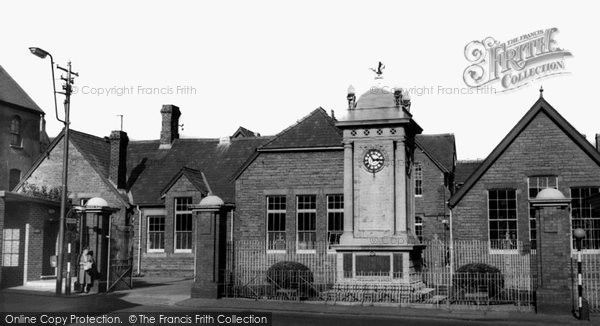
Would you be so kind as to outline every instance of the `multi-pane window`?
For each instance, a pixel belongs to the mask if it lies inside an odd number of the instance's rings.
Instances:
[[[415,225],[414,223],[415,229],[415,233],[419,241],[422,242],[423,240],[423,217],[420,215],[416,215],[415,218]]]
[[[414,163],[414,174],[415,186],[414,193],[415,191],[415,196],[422,196],[423,192],[423,173],[422,164],[418,162]]]
[[[21,128],[21,120],[19,116],[14,116],[11,121],[10,128],[11,143],[10,141],[11,146],[21,147],[22,143]]]
[[[3,232],[2,262],[2,266],[9,267],[13,267],[18,266],[19,260],[19,253],[20,233],[20,229],[4,229]]]
[[[517,208],[516,191],[513,189],[494,189],[488,191],[488,197],[489,236],[491,249],[517,249]]]
[[[191,251],[192,247],[192,212],[190,206],[192,203],[192,197],[179,197],[175,199],[175,251]]]
[[[557,176],[536,176],[528,178],[528,195],[530,200],[535,199],[540,191],[546,188],[551,188],[558,189],[557,180]],[[531,249],[536,249],[537,247],[536,236],[537,238],[536,210],[531,204],[529,210],[530,236]]]
[[[286,196],[282,195],[276,196],[267,196],[267,250],[286,250]]]
[[[572,226],[573,230],[579,228],[585,229],[585,237],[582,241],[582,249],[592,250],[596,250],[600,249],[600,214],[596,211],[592,209],[591,205],[585,200],[589,197],[599,193],[599,187],[578,187],[576,188],[571,188],[571,212]],[[573,239],[573,248],[576,248],[575,239]]]
[[[316,232],[316,195],[299,195],[297,198],[297,245],[299,250],[315,250]]]
[[[331,245],[339,244],[339,240],[343,232],[344,206],[344,199],[343,195],[327,195],[327,205],[328,227],[328,248],[331,249]]]
[[[156,216],[148,216],[148,236],[147,245],[148,252],[164,251],[164,244],[165,222],[165,215],[158,215]]]

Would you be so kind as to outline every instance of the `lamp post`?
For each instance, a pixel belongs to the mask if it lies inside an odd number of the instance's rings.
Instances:
[[[577,266],[578,274],[577,278],[578,290],[578,315],[579,319],[583,319],[583,314],[582,316],[583,308],[583,299],[582,294],[583,290],[582,277],[582,256],[581,258],[582,241],[586,234],[582,228],[578,228],[573,231],[573,234],[576,240],[577,254]]]
[[[69,132],[70,116],[70,96],[72,92],[72,85],[74,81],[72,76],[77,76],[79,75],[71,70],[71,63],[69,60],[67,69],[61,67],[57,65],[57,68],[67,73],[67,77],[60,76],[65,83],[63,87],[64,92],[57,92],[55,87],[54,66],[53,56],[48,52],[40,48],[30,46],[29,50],[36,56],[43,59],[49,56],[51,60],[52,80],[56,119],[64,124],[64,136],[63,143],[64,147],[62,173],[61,198],[61,203],[59,229],[57,255],[57,271],[56,294],[61,295],[63,271],[63,253],[65,226],[66,215],[67,197],[68,165]],[[64,105],[65,111],[65,117],[62,121],[58,115],[56,95],[57,93],[65,95]],[[70,280],[67,280],[68,286],[70,290]]]

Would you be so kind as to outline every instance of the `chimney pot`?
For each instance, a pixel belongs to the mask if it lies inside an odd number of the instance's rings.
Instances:
[[[174,140],[179,138],[178,127],[179,129],[179,120],[181,113],[178,106],[173,105],[163,105],[161,109],[162,121],[162,125],[160,137],[160,149],[167,149],[171,148],[171,145]]]
[[[109,139],[110,143],[110,155],[109,178],[117,187],[118,189],[122,189],[126,188],[126,166],[127,148],[129,139],[126,132],[117,130],[111,132]]]

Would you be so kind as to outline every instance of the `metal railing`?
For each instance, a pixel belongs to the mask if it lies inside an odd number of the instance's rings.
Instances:
[[[283,250],[268,250],[266,241],[236,241],[227,244],[227,266],[223,272],[225,282],[222,295],[226,297],[245,297],[268,300],[305,300],[327,302],[385,303],[443,305],[450,307],[467,305],[479,310],[500,305],[508,306],[507,310],[532,310],[534,291],[534,259],[528,249],[518,242],[510,252],[498,253],[489,250],[491,243],[484,241],[456,241],[452,245],[439,241],[428,242],[422,254],[423,266],[412,270],[407,280],[393,277],[390,272],[378,273],[358,273],[352,277],[337,274],[337,255],[329,249],[327,242],[316,242],[313,251],[299,250],[293,241],[286,242]],[[497,269],[496,273],[461,272],[459,267],[472,263],[485,264]],[[280,270],[268,269],[275,264],[284,261],[301,263],[307,270]]]
[[[600,253],[591,253],[587,252],[587,253],[582,254],[582,273],[583,293],[583,297],[587,302],[591,312],[600,313]],[[573,302],[576,302],[577,294],[577,255],[573,254],[571,261],[571,268],[573,284]]]

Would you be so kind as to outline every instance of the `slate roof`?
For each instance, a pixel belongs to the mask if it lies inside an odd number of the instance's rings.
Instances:
[[[44,112],[29,96],[19,85],[8,73],[1,65],[0,68],[0,101],[12,104],[27,109],[37,112],[43,115]]]
[[[127,204],[129,202],[125,194],[121,193],[109,180],[110,152],[110,144],[108,139],[99,137],[85,133],[76,130],[70,129],[69,134],[70,143],[75,146],[84,158],[109,186],[122,201]],[[63,137],[64,129],[57,136],[52,139],[52,143],[47,148],[44,155],[40,155],[37,160],[26,174],[22,178],[16,189],[21,186],[46,158],[48,153],[56,147]]]
[[[481,164],[483,160],[459,160],[456,164],[454,178],[455,183],[459,184],[463,184],[468,178]]]
[[[227,203],[233,203],[235,199],[235,184],[234,175],[246,162],[259,147],[272,138],[266,137],[232,138],[229,144],[220,144],[219,139],[176,139],[169,150],[158,150],[158,142],[130,142],[128,149],[128,169],[130,176],[135,178],[134,182],[130,183],[133,200],[135,204],[144,205],[162,205],[161,195],[166,186],[183,167],[204,173],[213,193],[219,196]]]
[[[74,130],[70,129],[69,134],[70,141],[74,144],[84,157],[103,177],[108,178],[109,174],[110,160],[110,144],[107,139],[95,136]],[[62,138],[62,133],[55,138]]]
[[[416,141],[417,145],[426,152],[429,156],[438,166],[443,172],[451,173],[454,171],[455,157],[455,138],[453,134],[421,134],[416,136]]]
[[[256,133],[245,128],[241,126],[234,132],[234,134],[230,137],[234,138],[243,137],[255,137],[260,135]]]
[[[278,134],[269,142],[262,146],[259,150],[271,150],[294,149],[311,148],[334,147],[342,147],[342,133],[340,129],[335,126],[335,120],[328,115],[325,110],[319,107],[293,125],[287,128]]]
[[[530,109],[495,148],[492,152],[477,168],[467,179],[462,187],[450,198],[449,203],[450,207],[456,206],[464,196],[496,161],[520,134],[539,113],[544,112],[567,136],[593,160],[596,164],[600,165],[600,153],[589,142],[542,97],[539,98]]]
[[[196,190],[200,191],[203,195],[207,195],[210,191],[210,185],[205,184],[204,178],[201,171],[184,167],[168,182],[161,192],[161,196],[167,193],[172,186],[183,176],[187,178]]]

